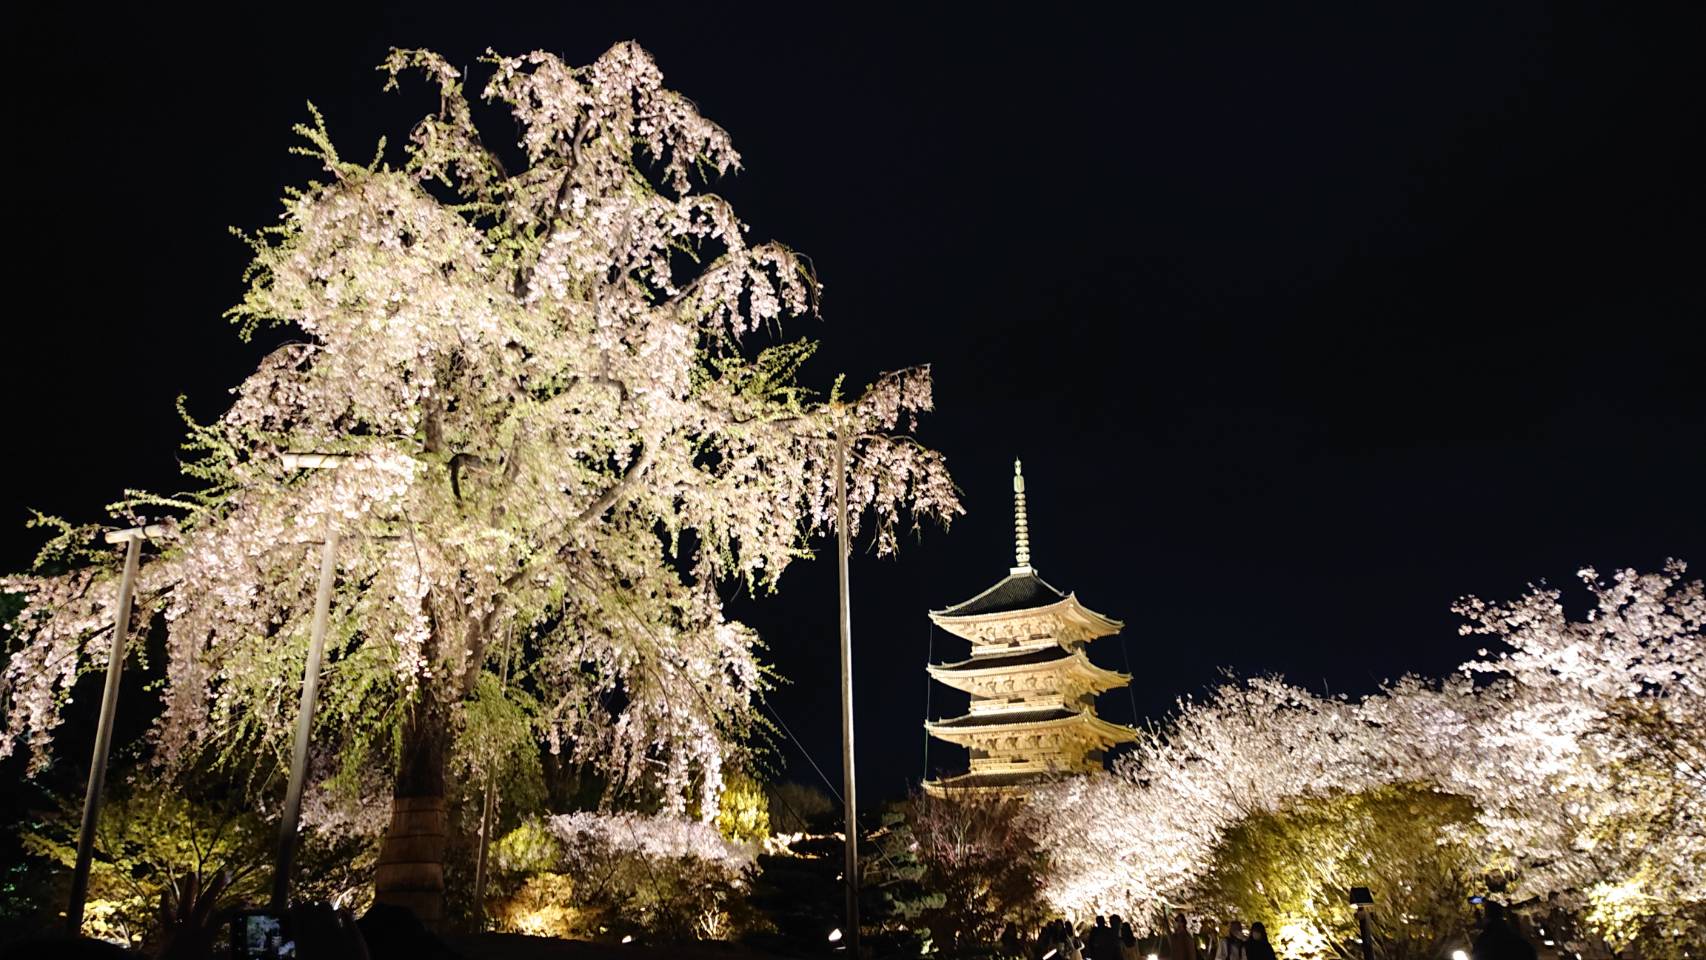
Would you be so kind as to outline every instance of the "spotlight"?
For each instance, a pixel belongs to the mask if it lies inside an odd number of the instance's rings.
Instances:
[[[841,940],[843,935],[839,928],[832,930],[828,936],[828,941],[833,943]]]

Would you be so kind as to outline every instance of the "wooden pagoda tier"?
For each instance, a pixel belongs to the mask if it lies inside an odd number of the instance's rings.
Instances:
[[[969,659],[927,667],[931,678],[971,695],[968,713],[956,718],[925,722],[930,735],[968,748],[971,758],[968,773],[924,783],[927,793],[937,796],[961,792],[1012,795],[1046,779],[1101,769],[1106,750],[1136,738],[1132,729],[1102,720],[1095,714],[1095,696],[1129,683],[1130,676],[1096,666],[1087,656],[1091,640],[1116,634],[1124,624],[1084,607],[1072,593],[1063,593],[1040,578],[1030,566],[1023,479],[1015,463],[1016,564],[1005,579],[967,601],[929,614],[934,624],[972,643]]]

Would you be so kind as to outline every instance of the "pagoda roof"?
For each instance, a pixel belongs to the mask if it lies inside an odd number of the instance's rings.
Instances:
[[[978,791],[1005,791],[1015,788],[1032,786],[1059,779],[1058,774],[1039,772],[1028,772],[1024,773],[1006,772],[993,773],[973,771],[939,779],[926,781],[924,785],[927,790],[942,791],[964,790],[969,792]]]
[[[1066,707],[1041,710],[967,714],[953,719],[926,723],[927,733],[957,743],[957,738],[976,733],[998,733],[1011,727],[1083,725],[1110,745],[1127,742],[1136,739],[1136,732],[1131,728],[1111,723],[1096,716],[1093,710],[1075,710]]]
[[[941,610],[931,611],[932,617],[959,617],[1011,612],[1046,607],[1066,599],[1068,595],[1044,581],[1033,570],[1026,569],[1020,572],[1013,572],[993,586],[967,600]]]
[[[1131,679],[1128,675],[1103,668],[1091,662],[1082,649],[1068,650],[1056,644],[1043,647],[989,656],[976,656],[964,661],[926,667],[930,676],[951,687],[976,694],[979,681],[987,678],[1046,671],[1064,676],[1076,676],[1086,681],[1090,689],[1100,692],[1129,683]]]
[[[944,728],[988,727],[1045,722],[1067,719],[1077,716],[1079,711],[1063,708],[1050,708],[1041,710],[980,714],[969,714],[949,720],[935,722],[932,726]]]
[[[929,615],[932,621],[951,633],[979,642],[980,634],[999,623],[1032,619],[1050,620],[1060,624],[1070,624],[1073,630],[1088,638],[1111,635],[1124,627],[1122,622],[1085,607],[1072,592],[1063,593],[1027,570],[1011,574],[991,588],[971,599],[942,610],[931,611]]]

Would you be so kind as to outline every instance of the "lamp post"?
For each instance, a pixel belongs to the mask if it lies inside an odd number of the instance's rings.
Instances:
[[[67,914],[68,930],[73,937],[79,935],[85,906],[95,836],[109,755],[128,633],[141,540],[162,537],[166,531],[162,525],[149,525],[105,533],[103,540],[109,544],[126,543],[126,552],[114,616],[113,636],[87,786]]]
[[[321,547],[319,579],[295,732],[290,777],[279,831],[277,855],[270,907],[273,914],[282,914],[288,907],[290,873],[293,859],[315,707],[332,589],[336,571],[337,532],[330,525]],[[284,453],[281,459],[286,470],[336,468],[344,458],[337,455],[320,454]]]
[[[844,431],[838,427],[835,437],[834,467],[836,476],[837,545],[840,653],[841,658],[845,841],[846,940],[850,957],[859,957],[860,943],[856,804],[849,571],[849,545],[846,467],[847,443]]]
[[[1362,886],[1353,886],[1348,899],[1355,909],[1358,920],[1362,955],[1363,960],[1374,960],[1371,932],[1368,912],[1375,903],[1369,888]]]

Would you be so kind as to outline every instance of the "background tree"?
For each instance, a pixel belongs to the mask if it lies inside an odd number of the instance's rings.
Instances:
[[[241,802],[241,794],[220,778],[209,776],[193,787],[165,783],[132,766],[117,777],[99,820],[83,932],[89,936],[156,948],[172,943],[180,956],[204,955],[224,911],[264,900],[277,831]],[[302,872],[297,886],[304,898],[360,910],[364,907],[377,844],[374,837],[315,825],[303,833],[298,859]],[[68,869],[75,859],[82,807],[81,794],[62,796],[56,809],[18,826],[22,848],[33,857]],[[36,889],[14,891],[19,898],[41,901],[43,916],[62,916],[67,885],[53,882]]]
[[[1078,778],[1038,792],[1028,813],[1055,865],[1046,894],[1061,909],[1111,911],[1154,919],[1170,905],[1190,904],[1194,879],[1208,869],[1229,832],[1300,803],[1406,784],[1424,785],[1474,804],[1473,829],[1462,834],[1478,864],[1502,877],[1511,898],[1586,919],[1590,929],[1617,944],[1638,944],[1644,955],[1679,956],[1684,944],[1700,941],[1706,896],[1699,865],[1706,860],[1706,743],[1706,595],[1701,580],[1684,580],[1685,566],[1674,561],[1659,573],[1618,572],[1609,582],[1583,570],[1593,606],[1582,619],[1566,612],[1561,591],[1541,586],[1514,602],[1461,601],[1466,631],[1490,634],[1502,643],[1441,681],[1404,678],[1359,702],[1321,697],[1271,678],[1225,684],[1200,700],[1184,700],[1168,723],[1146,730],[1109,776]]]
[[[769,818],[773,832],[780,834],[809,833],[830,829],[837,816],[837,806],[825,792],[813,786],[792,781],[766,783],[764,789]]]
[[[939,905],[924,904],[917,919],[929,930],[937,948],[951,952],[995,945],[1008,925],[1016,925],[1028,936],[1040,926],[1045,908],[1042,891],[1047,878],[1048,859],[1024,820],[1019,800],[977,796],[937,798],[916,792],[905,805],[904,832],[895,835],[923,869],[919,882],[925,890],[942,897]]]
[[[697,184],[739,165],[726,133],[670,89],[645,51],[624,42],[583,68],[544,53],[488,58],[484,98],[509,112],[514,152],[484,145],[459,71],[430,51],[395,51],[381,68],[392,79],[419,70],[437,87],[438,106],[411,130],[401,166],[345,161],[319,119],[298,129],[328,178],[287,192],[281,222],[253,236],[248,292],[230,314],[246,335],[265,324],[288,324],[300,337],[267,355],[217,422],[190,427],[192,493],[171,498],[134,493],[112,510],[123,522],[144,511],[173,513],[177,535],[140,572],[138,622],[163,616],[167,662],[155,755],[170,768],[205,750],[285,755],[314,593],[313,544],[336,532],[342,539],[317,742],[351,782],[375,764],[393,772],[394,820],[381,853],[377,896],[435,919],[442,912],[446,764],[466,707],[509,638],[538,709],[535,728],[552,750],[606,771],[612,791],[646,791],[667,810],[715,814],[725,760],[741,757],[763,681],[751,630],[724,618],[717,588],[731,578],[766,590],[832,521],[829,436],[852,439],[851,507],[871,521],[878,550],[892,550],[907,516],[948,519],[959,507],[942,459],[904,436],[932,399],[926,369],[887,374],[857,399],[812,396],[796,382],[810,344],[749,347],[757,332],[813,308],[819,289],[804,260],[779,243],[750,244],[731,206]],[[41,760],[77,671],[97,667],[116,589],[111,561],[88,552],[89,530],[65,528],[44,553],[79,563],[70,573],[10,578],[4,587],[26,598],[0,689],[7,721],[0,752],[26,738]],[[345,455],[339,469],[287,474],[278,454],[295,449]]]
[[[1205,869],[1223,833],[1248,816],[1270,811],[1287,798],[1356,788],[1382,774],[1381,742],[1373,728],[1358,718],[1356,706],[1340,699],[1323,698],[1270,677],[1222,685],[1203,699],[1182,699],[1178,713],[1165,725],[1143,730],[1133,748],[1115,762],[1113,776],[1074,777],[1037,792],[1026,816],[1054,865],[1046,891],[1057,909],[1071,913],[1114,913],[1160,926],[1167,905],[1185,902],[1191,883]]]
[[[755,870],[754,845],[729,840],[714,824],[665,815],[603,814],[585,812],[552,817],[547,827],[562,843],[564,870],[579,879],[572,899],[586,926],[581,935],[605,934],[613,940],[629,935],[643,941],[727,940],[751,926],[753,913],[744,900]]]
[[[1376,902],[1372,920],[1378,955],[1393,960],[1430,960],[1470,941],[1477,924],[1469,896],[1482,890],[1479,866],[1469,839],[1475,828],[1475,808],[1467,799],[1412,785],[1395,785],[1354,793],[1295,799],[1274,812],[1253,814],[1222,834],[1206,869],[1187,898],[1188,908],[1203,915],[1265,922],[1279,954],[1298,960],[1332,957],[1354,960],[1361,957],[1357,919],[1348,897],[1353,886],[1368,886]]]
[[[139,782],[121,786],[103,807],[97,833],[97,856],[91,866],[89,899],[82,932],[89,936],[124,941],[135,947],[185,939],[204,945],[212,934],[216,913],[264,894],[271,835],[259,817],[230,803],[202,802],[156,783]],[[23,835],[27,851],[69,868],[76,858],[81,799],[67,799],[59,813]]]
[[[716,819],[717,828],[726,838],[737,843],[758,844],[769,838],[772,834],[767,794],[762,783],[749,774],[737,771],[726,778],[725,788],[720,798]]]
[[[1569,615],[1562,591],[1542,585],[1512,603],[1490,603],[1470,596],[1456,607],[1468,620],[1463,632],[1491,635],[1502,645],[1463,668],[1490,681],[1484,694],[1491,702],[1480,746],[1494,761],[1468,767],[1482,803],[1498,814],[1501,829],[1488,835],[1515,875],[1518,894],[1556,899],[1571,908],[1586,908],[1588,921],[1617,948],[1635,946],[1643,956],[1683,956],[1688,945],[1706,942],[1706,737],[1706,583],[1685,579],[1686,565],[1673,559],[1660,573],[1619,570],[1607,581],[1590,567],[1578,572],[1592,600],[1584,618]]]

